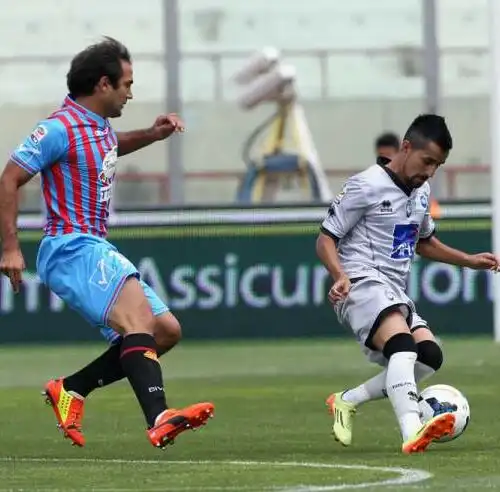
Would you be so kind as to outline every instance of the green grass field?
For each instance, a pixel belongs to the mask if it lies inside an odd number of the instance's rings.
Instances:
[[[99,353],[104,346],[0,347],[0,490],[47,491],[93,490],[98,491],[238,491],[261,492],[269,490],[284,492],[350,490],[417,490],[436,491],[446,489],[470,491],[500,490],[500,347],[484,339],[444,340],[445,368],[428,383],[449,383],[463,390],[471,404],[471,423],[465,434],[452,443],[434,445],[423,455],[405,456],[400,453],[400,438],[389,403],[385,401],[371,403],[361,408],[357,416],[353,447],[343,449],[330,437],[330,419],[323,400],[331,392],[359,382],[378,370],[366,362],[353,340],[334,340],[219,343],[183,343],[162,361],[168,397],[172,406],[180,406],[200,400],[212,400],[216,406],[216,417],[201,431],[183,433],[174,445],[163,451],[152,448],[145,437],[142,415],[127,383],[122,382],[94,393],[87,400],[85,422],[87,445],[84,449],[73,448],[56,429],[54,416],[39,394],[45,379],[71,372]]]

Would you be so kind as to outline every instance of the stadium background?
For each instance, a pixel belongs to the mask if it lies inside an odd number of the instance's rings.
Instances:
[[[142,267],[184,323],[186,337],[243,337],[342,334],[324,300],[325,278],[315,257],[314,238],[325,208],[289,183],[282,186],[274,203],[266,203],[266,227],[257,226],[249,204],[237,203],[237,189],[247,169],[242,150],[251,132],[275,110],[272,103],[260,105],[252,111],[243,111],[236,101],[242,90],[231,78],[254,52],[271,45],[282,51],[284,61],[297,67],[297,91],[332,192],[337,193],[346,177],[372,163],[374,137],[387,129],[401,134],[415,115],[429,108],[429,87],[426,82],[422,1],[418,0],[337,2],[318,0],[306,5],[254,0],[251,7],[241,2],[186,0],[179,2],[177,17],[180,56],[178,60],[180,108],[189,131],[175,142],[159,143],[120,160],[113,202],[120,228],[111,234],[119,247]],[[6,162],[9,152],[42,116],[49,114],[65,94],[65,76],[71,55],[105,33],[127,43],[135,59],[135,98],[114,126],[120,130],[149,126],[159,113],[173,106],[167,99],[167,14],[162,1],[113,3],[85,2],[85,7],[53,1],[26,1],[12,5],[0,20],[0,83],[2,126],[0,151]],[[451,243],[479,251],[490,248],[488,200],[491,192],[489,168],[489,58],[486,0],[441,0],[435,3],[439,61],[437,110],[446,116],[456,143],[435,190],[444,211],[440,229]],[[480,317],[479,332],[491,332],[491,277],[458,268],[423,264],[411,282],[421,310],[442,333],[471,330],[473,325],[462,320]],[[98,339],[96,334],[41,287],[34,271],[36,227],[22,234],[28,265],[25,293],[14,299],[5,278],[0,281],[0,312],[5,323],[19,326],[15,332],[2,330],[0,340]],[[36,178],[21,193],[22,225],[35,223],[40,209],[40,195]],[[292,227],[271,208],[297,205],[301,207],[316,206],[306,217],[297,210]],[[183,182],[169,182],[171,157],[183,172]],[[171,190],[182,188],[182,202],[171,200]],[[145,221],[154,226],[146,237],[138,226]],[[236,212],[217,219],[220,206]],[[42,331],[35,327],[43,316],[49,326]],[[255,144],[251,158],[259,160],[261,149]],[[244,272],[265,265],[259,276]],[[246,300],[242,288],[261,301]],[[236,211],[247,210],[243,220]],[[168,146],[176,146],[176,153],[168,152]],[[197,211],[196,219],[188,209]]]
[[[185,134],[119,159],[110,239],[137,264],[144,277],[164,296],[183,325],[183,343],[162,359],[168,397],[173,406],[209,399],[216,403],[216,418],[203,433],[183,436],[173,449],[159,456],[144,439],[142,417],[125,381],[91,394],[84,422],[88,445],[84,450],[70,448],[55,431],[53,417],[37,396],[46,379],[75,371],[105,349],[99,335],[41,286],[34,270],[36,248],[40,235],[40,195],[36,178],[21,192],[21,239],[28,266],[21,295],[14,296],[5,277],[0,285],[0,490],[160,490],[299,491],[354,489],[379,490],[388,478],[394,480],[392,489],[482,491],[500,488],[497,408],[500,404],[498,346],[492,342],[492,275],[417,259],[409,288],[421,313],[428,320],[444,345],[445,367],[430,381],[455,385],[467,394],[472,410],[472,424],[462,438],[409,461],[399,453],[400,437],[387,400],[363,408],[357,416],[354,447],[344,451],[331,441],[324,399],[331,392],[356,384],[374,374],[351,336],[339,327],[324,298],[329,284],[313,250],[318,227],[328,205],[303,195],[292,180],[285,181],[274,203],[238,203],[237,190],[247,170],[242,151],[250,135],[275,109],[272,103],[244,112],[237,102],[241,89],[231,79],[252,53],[270,45],[282,51],[284,61],[296,66],[298,94],[332,192],[337,193],[346,177],[374,162],[373,140],[383,131],[403,132],[415,115],[438,103],[438,111],[446,116],[456,145],[435,186],[440,205],[439,236],[452,245],[477,252],[491,249],[490,60],[488,0],[436,0],[438,71],[428,72],[430,51],[424,54],[424,0],[251,0],[178,0],[178,19],[165,16],[167,2],[126,0],[72,2],[24,0],[10,3],[0,12],[0,168],[7,161],[10,150],[64,99],[65,76],[71,56],[106,33],[128,45],[134,57],[135,98],[114,125],[118,131],[148,126],[166,109],[179,106],[188,128]],[[178,63],[180,78],[180,101],[167,100],[167,66]],[[165,60],[173,22],[178,28],[181,59]],[[259,160],[263,146],[255,145],[251,156]],[[437,101],[434,88],[425,81],[439,80]]]

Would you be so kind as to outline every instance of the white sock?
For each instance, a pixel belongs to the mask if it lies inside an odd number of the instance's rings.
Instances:
[[[355,405],[360,405],[368,401],[381,399],[387,397],[385,390],[386,383],[387,369],[381,372],[357,387],[352,389],[350,389],[343,393],[342,399]]]
[[[342,400],[352,403],[357,406],[369,401],[382,399],[387,397],[386,386],[387,369],[384,369],[383,371],[355,388],[350,389],[344,392],[342,396]],[[431,376],[435,371],[430,367],[416,360],[414,372],[416,384],[417,383]]]
[[[414,374],[417,355],[415,352],[398,352],[389,359],[387,370],[386,386],[387,394],[399,423],[402,436],[404,441],[416,433],[422,425],[419,416],[418,394]]]

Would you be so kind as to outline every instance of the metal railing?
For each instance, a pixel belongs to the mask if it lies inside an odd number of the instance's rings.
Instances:
[[[329,63],[335,57],[346,57],[361,56],[372,59],[376,57],[393,57],[400,61],[402,77],[424,77],[420,72],[422,68],[423,48],[420,46],[404,45],[387,48],[337,48],[290,50],[282,50],[284,59],[291,58],[297,59],[312,60],[317,64],[319,77],[317,98],[324,99],[330,99],[334,97],[331,91],[334,74],[330,74]],[[213,77],[207,77],[207,80],[214,80],[212,94],[214,101],[221,101],[226,99],[226,87],[230,82],[224,70],[224,62],[238,60],[242,62],[251,55],[253,51],[243,50],[232,50],[210,51],[186,51],[181,54],[181,62],[187,61],[204,61],[210,63]],[[59,55],[50,55],[21,55],[9,57],[0,57],[0,70],[7,65],[33,65],[46,64],[49,68],[55,65],[68,64],[73,56],[69,54]],[[475,58],[488,55],[489,47],[463,47],[443,47],[439,50],[441,61],[444,57],[468,55]],[[134,61],[154,62],[159,64],[163,67],[166,63],[166,56],[163,52],[151,53],[134,53]],[[409,71],[406,75],[405,70]]]

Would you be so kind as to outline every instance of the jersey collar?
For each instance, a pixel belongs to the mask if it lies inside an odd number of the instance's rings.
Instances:
[[[91,111],[85,107],[79,104],[68,94],[64,100],[61,108],[71,108],[77,111],[83,115],[91,119],[97,121],[98,125],[106,126],[108,121],[101,116]]]
[[[413,190],[413,189],[405,184],[392,170],[387,167],[387,165],[390,161],[390,159],[383,157],[377,157],[377,163],[387,174],[397,187],[398,187],[408,196],[410,196]]]

